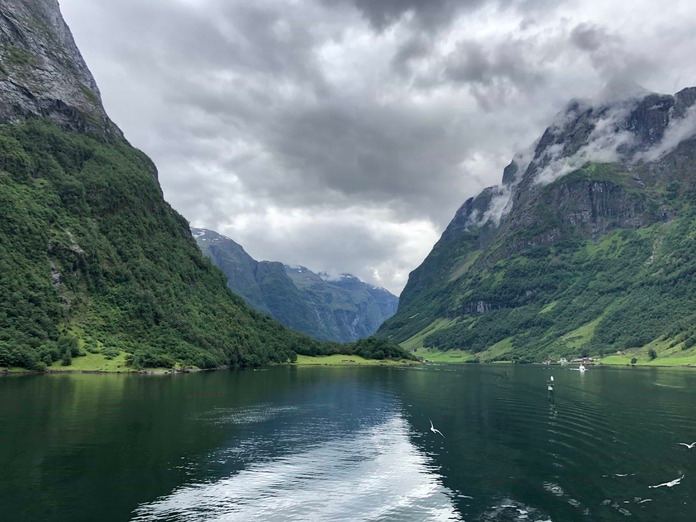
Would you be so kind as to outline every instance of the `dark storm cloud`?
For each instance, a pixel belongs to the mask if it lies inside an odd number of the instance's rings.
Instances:
[[[370,22],[376,28],[380,30],[397,21],[408,12],[413,13],[420,24],[429,27],[436,26],[451,20],[453,15],[460,10],[476,8],[483,4],[486,0],[382,0],[378,1],[370,0],[322,0],[328,4],[333,4],[344,2],[353,4]]]
[[[533,13],[540,9],[559,4],[564,0],[320,0],[328,5],[350,4],[356,7],[376,30],[381,30],[401,20],[405,15],[412,14],[417,24],[429,30],[452,23],[460,13],[474,11],[484,6],[490,5],[502,8],[514,8],[523,13]]]
[[[444,76],[448,81],[469,86],[482,108],[490,110],[496,106],[505,103],[509,97],[521,92],[525,92],[537,87],[544,81],[544,64],[532,62],[539,55],[523,40],[514,40],[510,39],[499,44],[486,47],[483,43],[474,41],[461,41],[451,55],[447,57],[444,67]]]
[[[609,31],[606,27],[591,23],[580,23],[571,30],[569,39],[571,44],[581,51],[586,53],[598,74],[602,77],[607,88],[617,92],[609,94],[620,96],[637,89],[637,85],[647,80],[661,69],[662,61],[659,56],[637,52],[627,45],[622,37]]]
[[[592,24],[586,23],[582,23],[573,28],[570,34],[570,41],[581,50],[588,51],[595,51],[601,47],[606,43],[616,39],[610,36],[605,28]]]
[[[500,182],[501,170],[515,151],[533,142],[553,114],[571,97],[592,95],[605,84],[642,82],[652,89],[673,92],[685,84],[696,83],[690,23],[696,11],[689,1],[676,0],[667,11],[646,0],[636,0],[629,11],[616,4],[574,0],[173,0],[62,0],[62,6],[79,44],[100,85],[109,112],[131,141],[156,159],[166,198],[194,224],[218,229],[243,243],[254,256],[307,265],[316,270],[348,270],[398,292],[407,274],[422,260],[457,207],[480,188]]]

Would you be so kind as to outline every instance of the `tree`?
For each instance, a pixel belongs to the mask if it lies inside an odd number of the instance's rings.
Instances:
[[[638,361],[636,357],[633,357],[630,362],[631,365],[636,365]]]
[[[648,353],[649,357],[651,361],[656,359],[657,358],[657,354],[655,350],[651,348]]]

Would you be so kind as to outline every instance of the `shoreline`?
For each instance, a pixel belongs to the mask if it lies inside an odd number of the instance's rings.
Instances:
[[[445,362],[424,360],[424,364],[451,366],[527,366],[557,368],[570,368],[577,367],[579,364],[570,364],[564,365],[557,363],[546,364],[541,362],[521,363],[517,363],[510,361],[495,361],[475,362],[471,361],[465,362]],[[672,364],[644,364],[604,363],[584,363],[588,369],[606,368],[637,369],[675,369],[696,370],[696,364]]]
[[[111,370],[89,369],[66,369],[56,370],[48,369],[44,371],[31,370],[20,368],[0,368],[0,377],[38,375],[62,375],[69,374],[73,375],[78,374],[107,375],[136,375],[157,376],[207,372],[229,370],[229,367],[219,367],[206,369],[194,368],[179,369],[157,368],[134,370]]]
[[[104,369],[97,367],[85,367],[79,368],[52,366],[43,371],[31,370],[20,368],[0,368],[0,377],[39,375],[63,375],[67,374],[74,375],[78,374],[93,375],[130,375],[159,376],[231,370],[228,366],[204,369],[192,367],[182,368],[163,368],[129,369],[125,366],[112,369]],[[405,360],[377,359],[367,359],[354,355],[332,354],[333,355],[309,356],[298,355],[297,361],[270,365],[265,368],[282,366],[302,368],[309,367],[402,367],[420,365],[426,362]],[[241,370],[254,370],[259,368],[244,368]],[[73,361],[80,361],[79,357]]]
[[[302,367],[373,367],[377,366],[386,367],[399,367],[412,366],[424,364],[424,362],[404,359],[397,360],[391,359],[366,359],[360,356],[354,355],[333,354],[331,355],[309,356],[298,355],[296,362],[288,363],[289,366]]]
[[[272,365],[266,368],[282,366],[300,368],[354,368],[377,367],[406,368],[424,365],[441,366],[515,366],[547,367],[556,369],[571,368],[578,365],[569,364],[564,366],[558,363],[547,364],[541,363],[515,363],[508,361],[469,363],[462,362],[458,363],[431,361],[388,360],[364,359],[358,356],[334,355],[325,356],[300,356],[304,360]],[[175,369],[159,368],[136,370],[67,369],[39,371],[20,368],[0,368],[0,378],[16,376],[94,375],[134,375],[156,377],[228,370],[233,371],[227,366],[206,369],[194,368]],[[650,369],[696,371],[696,365],[657,365],[605,364],[588,364],[588,369],[627,369],[646,370]],[[256,370],[264,368],[243,368],[242,370]]]

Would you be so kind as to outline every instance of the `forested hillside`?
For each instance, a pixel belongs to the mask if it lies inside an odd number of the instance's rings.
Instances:
[[[249,366],[292,359],[295,354],[337,350],[284,329],[267,316],[255,312],[226,288],[224,276],[200,255],[186,221],[164,201],[153,163],[143,154],[129,145],[104,111],[96,84],[80,55],[54,1],[1,0],[0,29],[0,367],[17,366],[39,370],[59,360],[68,365],[79,354],[93,353],[105,359],[123,356],[131,367],[193,365],[204,368],[222,365]]]
[[[481,360],[539,361],[563,356],[604,355],[624,350],[640,358],[660,356],[677,359],[694,356],[692,348],[696,343],[696,119],[694,108],[696,89],[687,89],[673,96],[655,94],[599,105],[573,102],[528,152],[517,156],[505,171],[502,185],[487,189],[464,204],[424,263],[412,273],[396,316],[386,323],[379,334],[413,349],[467,350]]]

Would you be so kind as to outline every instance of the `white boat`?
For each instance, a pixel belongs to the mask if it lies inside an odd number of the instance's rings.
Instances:
[[[578,369],[581,373],[583,373],[587,371],[587,368],[582,364],[581,364]]]

